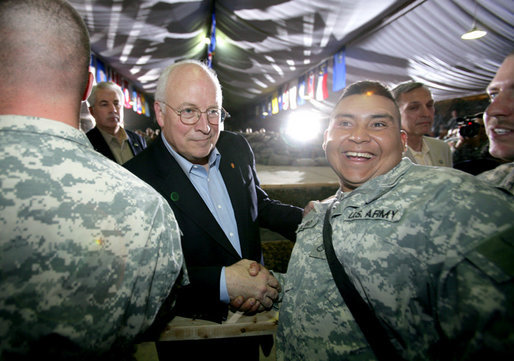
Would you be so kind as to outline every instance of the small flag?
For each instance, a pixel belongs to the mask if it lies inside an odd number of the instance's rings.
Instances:
[[[297,94],[297,106],[300,106],[304,104],[305,102],[305,93],[306,89],[305,76],[301,76],[299,79],[298,83]]]
[[[208,55],[207,64],[209,68],[212,68],[212,59],[215,52],[216,42],[216,19],[214,11],[213,10],[212,17],[210,40],[208,47]]]
[[[292,109],[293,110],[297,108],[297,86],[295,85],[289,88],[289,103],[290,109]]]
[[[129,85],[128,81],[124,80],[122,82],[122,87],[124,95],[124,107],[128,109],[132,107],[131,103],[130,88],[129,90],[130,85]]]
[[[326,61],[324,64],[320,66],[320,69],[318,74],[318,78],[316,90],[316,100],[320,101],[324,100],[328,98],[328,89],[327,85],[328,79],[328,65]]]
[[[345,50],[344,48],[338,52],[334,55],[333,62],[334,63],[333,68],[333,91],[336,92],[342,89],[346,86],[346,73],[345,54]]]
[[[315,73],[313,72],[311,72],[308,77],[307,86],[307,88],[305,98],[310,99],[314,99],[315,95]]]
[[[137,112],[138,110],[138,103],[137,99],[138,99],[137,91],[133,89],[132,92],[132,108],[134,112]]]
[[[272,103],[272,114],[277,114],[279,112],[278,99],[278,94],[276,91],[273,95],[271,105]]]
[[[289,108],[289,84],[287,84],[283,87],[282,102],[282,110],[288,110]]]
[[[102,82],[107,81],[107,75],[105,65],[103,62],[98,59],[96,59],[96,81],[98,82]]]

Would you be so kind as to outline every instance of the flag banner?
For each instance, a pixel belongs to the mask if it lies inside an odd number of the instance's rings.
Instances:
[[[137,113],[138,109],[138,103],[137,99],[138,97],[137,92],[134,88],[132,91],[132,107],[133,111]]]
[[[137,98],[136,96],[137,102],[137,107],[136,111],[138,114],[142,114],[142,103],[141,96],[139,92],[137,92]]]
[[[318,78],[316,90],[316,100],[320,101],[324,100],[328,98],[328,62],[325,62],[322,66],[321,64],[318,74]]]
[[[124,80],[122,82],[122,87],[124,95],[124,107],[128,109],[129,109],[133,106],[131,105],[130,86],[128,82],[129,81]]]
[[[107,81],[107,74],[105,65],[101,60],[97,59],[96,60],[96,81],[99,82],[103,82]]]
[[[117,72],[113,71],[112,77],[112,81],[118,85],[121,86],[122,84],[121,80],[121,76]]]
[[[276,91],[273,95],[271,105],[272,103],[272,114],[277,114],[279,112],[278,99],[278,94]]]
[[[310,72],[308,78],[307,84],[307,88],[305,96],[306,99],[314,99],[315,93],[315,74],[314,72]]]
[[[283,87],[282,100],[282,110],[288,110],[289,108],[289,84],[287,84]]]
[[[342,89],[346,86],[346,73],[345,52],[344,48],[335,54],[333,60],[333,82],[332,91],[336,92]]]
[[[267,107],[267,106],[266,102],[261,105],[261,112],[260,110],[261,115],[263,118],[268,116],[269,114]]]
[[[305,102],[305,95],[306,87],[305,76],[301,76],[299,79],[298,83],[297,94],[297,106],[300,106],[304,104]]]
[[[107,73],[107,81],[112,82],[113,82],[114,77],[113,76],[114,71],[113,70],[111,67],[107,67],[106,71]]]
[[[210,40],[208,47],[208,55],[207,64],[209,68],[212,68],[212,59],[215,52],[216,42],[216,19],[214,11],[213,10],[212,17]]]
[[[290,87],[288,93],[289,91],[289,108],[293,110],[297,108],[297,87],[298,86],[294,85]]]
[[[143,114],[148,117],[150,117],[150,110],[148,102],[144,94],[140,94],[141,100],[142,114]]]

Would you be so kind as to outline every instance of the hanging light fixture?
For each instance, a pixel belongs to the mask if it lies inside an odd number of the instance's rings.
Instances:
[[[480,30],[477,26],[476,14],[477,8],[477,3],[475,0],[475,7],[473,19],[473,25],[471,29],[467,32],[461,35],[461,39],[468,40],[472,40],[480,38],[486,35],[488,33],[484,30]]]
[[[476,26],[469,31],[461,35],[461,39],[468,40],[472,40],[480,38],[486,35],[487,33],[486,31],[478,29]]]

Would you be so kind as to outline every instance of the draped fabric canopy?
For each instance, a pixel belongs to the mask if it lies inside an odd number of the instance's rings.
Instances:
[[[513,31],[514,18],[512,0],[263,0],[70,0],[84,18],[90,32],[93,52],[144,92],[152,95],[161,70],[176,61],[187,58],[206,59],[208,47],[204,39],[210,38],[213,12],[216,20],[216,41],[211,65],[217,72],[223,87],[224,106],[230,111],[253,106],[269,96],[285,83],[294,81],[327,60],[344,47],[346,51],[346,82],[367,79],[375,79],[391,84],[410,79],[424,82],[431,87],[436,101],[482,93],[504,57],[514,48]],[[483,39],[464,41],[459,36],[475,24],[489,33]]]

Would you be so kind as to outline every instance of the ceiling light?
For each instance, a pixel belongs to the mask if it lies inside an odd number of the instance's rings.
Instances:
[[[478,4],[475,0],[475,7],[473,17],[473,25],[471,29],[467,32],[461,35],[461,39],[467,40],[471,40],[478,39],[486,35],[487,33],[486,31],[478,29],[477,24],[476,15]]]
[[[471,30],[461,35],[461,39],[468,40],[472,40],[480,38],[486,35],[487,33],[486,31],[478,29],[475,25]]]

